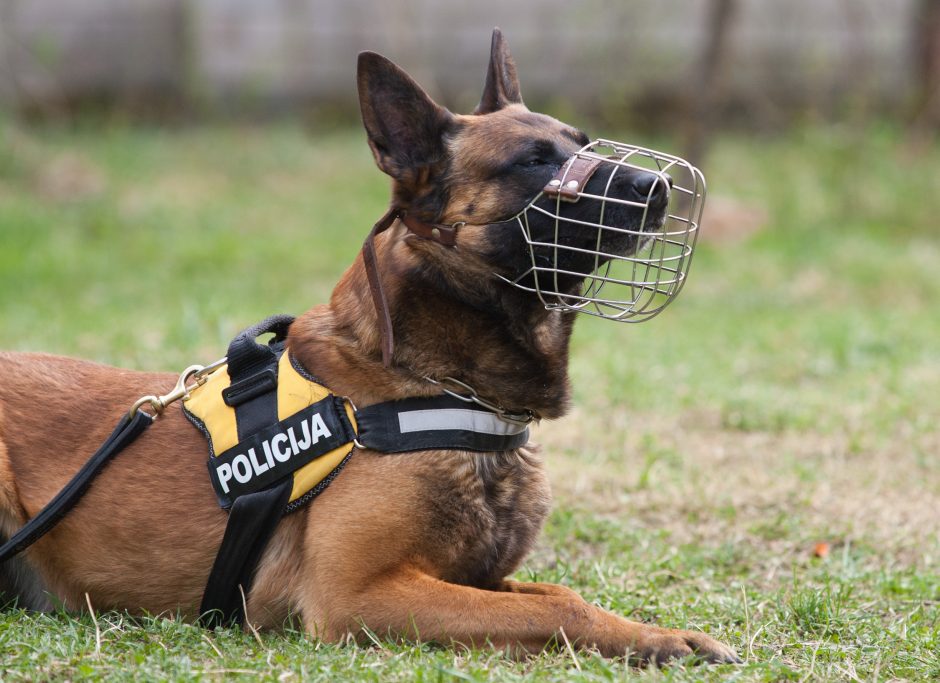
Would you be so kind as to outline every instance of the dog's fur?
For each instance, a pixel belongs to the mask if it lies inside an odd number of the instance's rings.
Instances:
[[[521,272],[530,257],[516,229],[500,221],[520,211],[567,159],[587,141],[582,132],[524,107],[509,50],[496,30],[483,98],[473,115],[454,115],[437,105],[398,67],[374,53],[360,55],[358,80],[363,119],[378,166],[393,178],[393,202],[422,220],[443,223],[465,222],[454,249],[417,237],[398,224],[377,239],[376,247],[397,337],[393,366],[382,367],[377,319],[360,255],[340,280],[328,305],[315,306],[290,326],[289,351],[338,395],[349,396],[358,405],[437,393],[423,376],[456,376],[509,409],[529,409],[545,419],[562,416],[568,400],[567,355],[573,315],[549,311],[534,297],[491,276]],[[550,491],[540,458],[528,449],[498,453],[439,451],[393,455],[358,450],[339,477],[308,507],[283,519],[263,558],[246,606],[250,621],[257,626],[279,626],[291,613],[299,616],[308,632],[332,642],[363,634],[363,625],[379,635],[539,651],[563,632],[571,643],[610,655],[662,660],[695,653],[710,661],[736,661],[733,651],[703,634],[634,623],[593,606],[565,587],[508,580],[532,546],[549,509]],[[35,609],[49,608],[50,595],[70,609],[82,609],[87,594],[95,608],[195,615],[228,516],[218,506],[205,473],[206,442],[183,417],[177,403],[104,471],[75,510],[21,557],[0,568],[0,595]],[[138,397],[173,385],[171,375],[130,372],[72,359],[34,354],[0,354],[0,539],[13,533],[49,501],[105,438],[118,417]],[[627,196],[638,182],[615,184],[615,191]],[[621,244],[614,246],[625,253],[637,245]]]

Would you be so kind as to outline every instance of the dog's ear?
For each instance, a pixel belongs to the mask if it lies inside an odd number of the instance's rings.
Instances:
[[[510,53],[508,45],[498,27],[494,29],[492,35],[490,60],[485,80],[484,91],[480,102],[473,113],[478,114],[486,114],[500,109],[514,103],[523,104],[514,61]]]
[[[357,78],[361,113],[369,144],[379,168],[392,177],[401,180],[409,180],[417,170],[439,161],[444,154],[443,133],[454,118],[450,112],[437,104],[399,67],[383,56],[370,52],[359,53]]]

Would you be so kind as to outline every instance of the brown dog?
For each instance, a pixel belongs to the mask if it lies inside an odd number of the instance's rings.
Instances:
[[[375,241],[396,339],[391,367],[382,364],[380,328],[361,255],[341,278],[328,305],[314,307],[290,326],[288,351],[337,395],[348,396],[358,405],[440,393],[425,377],[457,377],[500,405],[548,418],[561,417],[568,401],[567,355],[573,315],[547,310],[538,299],[491,275],[516,271],[526,248],[500,221],[517,213],[587,140],[582,132],[524,107],[509,51],[497,30],[482,101],[473,115],[454,115],[434,103],[403,71],[377,54],[360,55],[358,81],[364,125],[379,168],[393,178],[393,201],[424,222],[463,223],[454,250],[413,234],[398,222]],[[738,661],[731,649],[702,634],[633,623],[592,605],[564,586],[508,581],[534,543],[549,507],[550,491],[539,457],[527,450],[493,453],[437,451],[387,455],[359,449],[330,487],[302,511],[284,517],[259,566],[246,608],[254,625],[276,626],[298,613],[309,633],[332,642],[363,634],[363,625],[381,635],[539,652],[562,633],[573,644],[609,655],[659,661],[695,653],[712,662]],[[0,567],[0,594],[33,609],[49,608],[49,594],[71,609],[82,609],[87,595],[96,608],[194,615],[227,520],[205,476],[206,441],[182,416],[177,403],[106,469],[72,513],[24,555]],[[10,535],[41,509],[92,453],[135,399],[173,385],[175,377],[115,369],[77,360],[41,355],[0,354],[0,534]]]

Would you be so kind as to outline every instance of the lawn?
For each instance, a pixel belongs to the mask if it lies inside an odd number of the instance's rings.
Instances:
[[[940,146],[911,145],[890,125],[860,128],[806,127],[764,140],[730,135],[717,140],[706,168],[710,191],[703,240],[682,297],[661,316],[639,326],[580,320],[571,357],[576,404],[571,416],[537,428],[556,493],[555,511],[520,577],[562,582],[601,605],[635,619],[703,630],[735,646],[747,663],[741,666],[642,669],[562,649],[516,662],[499,653],[382,642],[368,648],[323,645],[293,631],[259,634],[203,630],[173,618],[0,612],[0,680],[247,678],[287,680],[664,680],[673,681],[930,680],[940,675]],[[141,369],[175,369],[220,357],[234,332],[274,312],[298,312],[323,300],[386,205],[387,187],[357,130],[318,135],[294,126],[160,129],[126,127],[22,128],[0,119],[0,349],[48,350]]]

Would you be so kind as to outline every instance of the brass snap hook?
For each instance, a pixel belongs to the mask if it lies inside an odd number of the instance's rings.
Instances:
[[[151,417],[156,417],[162,414],[170,404],[178,400],[187,398],[192,390],[204,383],[212,372],[227,363],[227,358],[223,358],[206,366],[200,365],[192,365],[186,368],[180,375],[173,389],[168,393],[160,396],[152,395],[147,395],[140,398],[133,404],[128,414],[132,419],[144,405],[149,404],[154,413]],[[190,379],[194,380],[193,384],[187,385]]]

